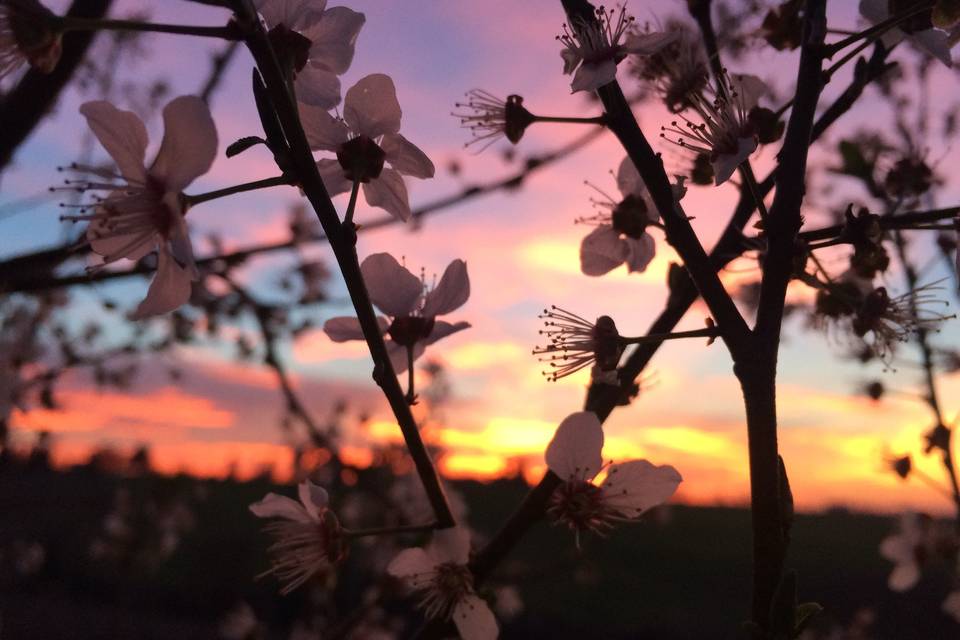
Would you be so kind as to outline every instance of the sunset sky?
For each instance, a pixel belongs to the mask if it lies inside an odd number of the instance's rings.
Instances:
[[[485,196],[429,217],[415,233],[398,225],[360,235],[359,256],[385,251],[436,274],[457,257],[468,263],[473,295],[450,319],[469,321],[474,327],[437,344],[428,352],[449,366],[455,397],[445,411],[445,426],[432,436],[449,450],[442,471],[457,477],[492,477],[507,468],[509,457],[526,457],[532,481],[541,473],[543,450],[560,420],[581,407],[587,371],[549,384],[530,350],[538,341],[538,311],[552,303],[589,318],[610,314],[624,335],[641,335],[664,304],[666,271],[674,255],[656,230],[657,257],[645,273],[628,275],[623,267],[601,279],[581,275],[577,251],[585,229],[572,221],[590,213],[591,184],[616,195],[613,176],[624,154],[609,134],[526,182],[521,190]],[[532,111],[546,115],[596,115],[597,107],[568,88],[555,39],[564,19],[558,1],[394,2],[355,0],[346,5],[367,15],[353,64],[342,80],[344,90],[368,73],[383,72],[394,78],[404,115],[401,132],[430,155],[438,170],[435,180],[408,180],[413,207],[518,169],[502,157],[503,142],[476,156],[461,149],[468,135],[449,114],[466,89],[483,88],[502,96],[518,92]],[[123,448],[150,443],[158,469],[220,475],[234,464],[243,475],[272,463],[281,477],[290,467],[290,451],[278,426],[282,402],[269,369],[234,362],[230,343],[192,345],[143,363],[143,373],[129,392],[97,391],[83,373],[71,376],[61,390],[62,410],[15,414],[17,437],[25,443],[36,428],[54,431],[57,454],[64,461],[80,460],[95,445],[107,443]],[[906,396],[892,396],[879,405],[856,394],[862,382],[880,376],[891,388],[912,389],[914,369],[890,373],[841,361],[842,341],[804,328],[800,317],[787,322],[779,380],[781,444],[798,508],[811,509],[837,505],[892,511],[908,507],[943,511],[948,504],[926,486],[902,482],[884,467],[884,452],[910,453],[930,475],[941,478],[936,460],[921,453],[922,434],[932,426],[926,406]],[[683,475],[679,501],[739,503],[747,496],[746,438],[741,397],[724,346],[699,340],[670,342],[660,350],[649,369],[653,382],[632,406],[617,410],[607,423],[605,457],[620,460],[639,457],[674,465]],[[347,451],[362,463],[366,438],[398,440],[399,433],[374,383],[364,343],[335,344],[315,330],[283,350],[308,406],[323,417],[340,397],[373,416],[366,433],[347,433]],[[296,189],[284,187],[204,204],[187,216],[199,255],[206,255],[205,234],[220,233],[230,249],[287,237],[287,210],[299,198]],[[62,178],[54,169],[75,159],[86,127],[76,109],[86,98],[73,91],[23,149],[0,183],[0,206],[37,195]],[[122,78],[166,77],[176,95],[198,91],[208,73],[210,53],[223,45],[186,37],[151,35],[143,38],[145,57],[123,64]],[[249,88],[251,60],[245,52],[235,58],[212,105],[222,148],[242,136],[261,134]],[[0,256],[10,256],[63,240],[58,208],[50,201],[13,215],[0,215]],[[231,160],[220,155],[211,172],[190,186],[193,194],[277,174],[270,155],[260,146]],[[692,189],[683,202],[705,244],[710,246],[729,217],[737,190],[727,186]],[[142,3],[117,0],[116,16],[148,4],[155,22],[222,24],[226,13],[187,2]],[[75,323],[96,314],[102,294],[135,302],[145,294],[146,280],[132,279],[119,284],[74,289]],[[782,97],[791,91],[796,57],[765,51],[755,66],[728,64],[734,71],[758,71]],[[532,128],[519,146],[520,155],[554,149],[584,133],[581,127],[545,125]],[[242,276],[267,300],[290,258],[270,257],[250,262]],[[841,121],[830,137],[890,113],[868,91],[868,98]],[[662,2],[630,3],[639,21],[661,22],[684,3]],[[663,109],[647,104],[637,114],[651,139],[669,118]],[[956,414],[960,379],[944,377],[940,388],[949,420]],[[931,144],[928,156],[942,167],[956,166],[958,150]],[[855,3],[831,3],[839,25],[856,27]],[[731,284],[755,274],[756,262],[741,260],[723,278]],[[813,224],[824,220],[818,183],[804,217]],[[314,320],[352,313],[343,303],[314,308]],[[681,329],[702,328],[707,311],[698,303],[683,322]],[[960,183],[955,178],[937,195],[941,206],[958,201]],[[767,148],[754,157],[757,173],[766,176],[777,148]],[[825,101],[836,95],[850,76],[841,72],[825,93]],[[356,217],[361,224],[383,214],[361,204]],[[937,338],[947,345],[959,336],[955,320]],[[682,156],[661,146],[668,165],[683,166]],[[154,150],[161,134],[158,118],[148,123]],[[851,184],[837,178],[838,192],[862,197]],[[173,364],[186,374],[176,383],[164,373]],[[333,299],[345,299],[338,273],[333,280]],[[817,167],[833,161],[820,151],[811,157]],[[954,85],[934,90],[934,105],[950,91]],[[454,160],[463,168],[459,176],[447,171]],[[937,68],[934,78],[951,79],[949,71]],[[328,256],[325,247],[313,246],[311,255]],[[794,289],[797,300],[809,299],[808,290]],[[253,324],[236,329],[256,336]]]

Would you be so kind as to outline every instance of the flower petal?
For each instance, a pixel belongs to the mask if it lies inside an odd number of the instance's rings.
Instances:
[[[495,616],[486,601],[475,595],[469,594],[462,597],[455,605],[452,614],[453,621],[462,640],[495,640],[499,634],[499,629]]]
[[[715,176],[715,185],[719,185],[729,179],[736,170],[757,148],[757,142],[756,138],[750,137],[739,138],[739,146],[736,154],[723,154],[719,156],[711,162]]]
[[[167,104],[163,111],[164,127],[164,135],[159,152],[149,172],[153,176],[163,181],[165,190],[176,193],[181,191],[195,179],[209,170],[216,156],[218,141],[216,128],[207,104],[201,99],[195,96],[180,96]]]
[[[948,67],[952,67],[951,45],[950,36],[945,32],[938,29],[929,29],[909,34],[908,38],[913,45],[935,58],[939,60]]]
[[[138,320],[151,316],[165,314],[178,308],[189,300],[191,289],[191,275],[190,271],[180,266],[165,247],[161,247],[158,253],[158,264],[155,276],[149,287],[147,295],[130,317],[134,320]]]
[[[412,214],[410,209],[407,191],[402,178],[396,170],[384,168],[379,177],[363,185],[363,190],[366,201],[370,206],[382,208],[399,220],[405,221],[409,220]]]
[[[582,61],[582,57],[579,52],[575,49],[567,47],[563,49],[560,53],[564,63],[563,72],[564,75],[568,75],[572,73]]]
[[[379,143],[385,154],[385,160],[401,174],[423,179],[432,178],[435,173],[435,168],[431,160],[417,147],[400,134],[386,134]]]
[[[298,485],[298,495],[301,503],[312,520],[318,520],[321,512],[327,508],[329,504],[329,496],[327,491],[322,487],[308,480]]]
[[[397,99],[395,86],[391,78],[384,74],[372,74],[363,78],[347,91],[344,106],[344,118],[350,127],[356,134],[376,138],[382,135],[399,132],[402,112]]]
[[[310,522],[310,517],[302,504],[288,497],[276,494],[271,492],[259,501],[250,505],[249,508],[252,513],[258,517],[263,518],[271,518],[278,517],[300,522]]]
[[[616,268],[628,258],[629,250],[621,240],[618,232],[609,225],[600,225],[585,237],[582,241],[580,251],[581,272],[589,276],[601,276]]]
[[[395,374],[399,375],[404,373],[408,370],[409,360],[407,347],[399,345],[391,340],[386,342],[387,351]],[[425,342],[419,341],[413,345],[413,362],[417,360],[425,353]]]
[[[943,612],[950,616],[960,624],[960,590],[955,590],[948,594],[941,607]]]
[[[438,565],[449,563],[460,565],[466,565],[469,559],[470,545],[470,531],[464,527],[458,526],[452,528],[442,529],[435,532],[427,549],[427,553]]]
[[[354,317],[336,317],[326,321],[322,329],[332,341],[339,343],[354,340],[364,340],[364,336],[358,319]],[[381,330],[381,334],[385,333],[390,324],[385,318],[377,316],[377,320]]]
[[[283,24],[290,28],[302,28],[302,21],[308,12],[315,12],[319,16],[326,6],[326,0],[254,0],[254,4],[266,23],[271,27]]]
[[[623,196],[632,195],[642,195],[647,192],[647,188],[634,164],[632,160],[627,155],[621,162],[618,169],[616,178],[618,188]]]
[[[628,272],[644,272],[654,257],[656,250],[656,245],[652,236],[647,233],[643,233],[640,238],[636,239],[628,237],[623,240],[624,245],[628,248],[628,253],[625,262],[627,266]]]
[[[129,182],[143,183],[146,177],[144,162],[145,153],[149,140],[145,126],[140,118],[133,112],[120,110],[107,101],[93,101],[82,104],[79,111],[86,119],[94,134],[116,163],[121,175]]]
[[[321,159],[316,163],[319,174],[330,197],[343,193],[351,192],[352,182],[345,177],[343,169],[338,160],[332,159]]]
[[[453,324],[443,321],[436,321],[432,330],[428,338],[424,341],[426,345],[432,344],[443,338],[460,331],[467,329],[471,327],[470,323],[461,321]]]
[[[301,103],[324,109],[331,109],[340,103],[341,97],[341,90],[340,81],[336,74],[320,65],[310,61],[297,73],[294,85],[297,101]]]
[[[596,63],[584,62],[576,72],[571,84],[571,92],[586,91],[594,91],[603,86],[612,82],[616,79],[616,74],[617,64],[612,60],[608,59]]]
[[[649,55],[657,52],[674,41],[679,37],[680,33],[676,32],[660,32],[636,33],[628,35],[625,40],[622,49],[630,53],[641,55]]]
[[[918,564],[912,561],[896,565],[888,578],[888,585],[891,590],[898,592],[903,592],[912,589],[918,582],[920,578],[920,572]]]
[[[349,129],[344,121],[333,116],[324,108],[300,102],[298,106],[301,123],[311,149],[317,151],[317,150],[336,152],[342,144],[348,140],[349,134]]]
[[[365,258],[361,265],[362,274],[372,302],[384,313],[393,317],[409,315],[415,308],[422,294],[423,284],[421,280],[400,264],[389,253],[376,253]]]
[[[647,510],[664,502],[673,495],[682,480],[681,476],[674,467],[667,465],[657,466],[645,460],[635,460],[620,464],[612,465],[603,484],[604,502],[625,517],[636,517]]]
[[[305,28],[302,33],[313,42],[310,51],[310,62],[339,75],[344,73],[349,69],[354,56],[355,46],[359,33],[365,22],[365,15],[342,6],[337,6],[324,11],[318,20],[314,21],[309,28]]]
[[[578,412],[570,415],[561,422],[545,452],[545,460],[550,470],[564,480],[575,478],[589,481],[597,474],[602,466],[601,450],[603,446],[604,436],[600,421],[593,412]]]
[[[426,585],[435,572],[436,563],[427,554],[422,548],[410,548],[402,551],[389,563],[386,569],[387,573],[397,578],[405,579],[413,588],[420,588]]]
[[[426,317],[433,317],[450,313],[464,304],[470,296],[470,285],[466,263],[462,260],[456,259],[448,265],[439,283],[431,292],[426,295],[422,313]]]
[[[748,111],[758,104],[760,97],[768,92],[768,88],[765,82],[757,76],[750,74],[733,74],[730,78],[730,87],[737,95],[739,100],[743,105],[745,111]]]

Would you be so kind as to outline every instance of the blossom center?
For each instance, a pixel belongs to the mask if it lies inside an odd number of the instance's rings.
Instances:
[[[612,519],[614,512],[605,504],[603,488],[575,477],[570,479],[558,488],[554,494],[548,512],[556,522],[561,523],[578,532],[585,531],[602,532],[612,526]]]
[[[418,342],[427,339],[435,326],[435,318],[431,317],[415,316],[402,316],[394,319],[389,328],[388,333],[392,340],[397,344],[406,347],[411,348]]]
[[[645,233],[646,228],[650,221],[649,208],[643,198],[633,194],[628,194],[622,201],[613,208],[611,215],[612,225],[615,230],[631,238],[638,239]]]
[[[435,619],[449,616],[456,604],[466,596],[474,592],[472,574],[467,566],[454,563],[446,563],[436,566],[435,573],[429,588],[425,591],[420,604],[428,618]]]
[[[344,172],[346,178],[354,182],[367,183],[380,176],[384,166],[385,158],[385,152],[374,140],[367,136],[360,135],[349,140],[341,145],[337,152],[337,158]]]

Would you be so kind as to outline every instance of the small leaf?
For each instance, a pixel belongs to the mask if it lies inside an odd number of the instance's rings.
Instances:
[[[249,136],[237,140],[229,145],[226,150],[226,157],[230,158],[235,156],[258,144],[266,144],[265,140],[257,136]]]

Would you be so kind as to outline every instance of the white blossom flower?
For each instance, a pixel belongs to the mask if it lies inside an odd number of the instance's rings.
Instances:
[[[622,340],[613,319],[608,316],[599,316],[594,324],[573,313],[554,305],[542,312],[538,317],[544,320],[544,328],[538,332],[549,341],[545,346],[535,348],[532,353],[551,368],[541,373],[549,380],[554,381],[572,374],[588,366],[594,366],[591,377],[594,381],[604,378],[606,373],[612,373],[611,379],[604,382],[617,384],[616,370],[626,345]]]
[[[561,423],[546,450],[545,457],[548,468],[564,482],[554,493],[549,512],[554,519],[574,530],[579,545],[579,534],[584,531],[603,533],[616,523],[636,518],[649,509],[664,502],[674,494],[682,479],[676,469],[670,465],[657,466],[645,460],[636,460],[604,466],[601,455],[604,435],[600,421],[593,412],[579,412],[570,415]],[[601,484],[594,484],[594,479],[606,467],[606,476]]]
[[[74,166],[109,181],[73,183],[78,190],[105,192],[108,196],[82,209],[80,215],[64,216],[68,221],[88,220],[87,238],[93,250],[103,258],[102,266],[124,258],[139,260],[154,250],[158,253],[157,270],[146,297],[134,312],[133,319],[139,319],[172,311],[187,301],[191,291],[191,281],[198,277],[186,224],[182,190],[211,167],[217,151],[217,132],[207,104],[195,96],[181,96],[168,103],[163,111],[165,131],[157,156],[149,168],[143,163],[149,139],[144,124],[134,112],[120,110],[106,101],[86,102],[80,109],[98,139],[116,163],[119,173]]]
[[[564,33],[556,37],[565,46],[561,54],[564,63],[563,74],[574,74],[571,85],[572,92],[583,91],[594,91],[616,79],[617,64],[629,54],[648,55],[655,53],[674,40],[676,34],[653,32],[631,32],[630,28],[634,22],[634,18],[626,14],[626,8],[608,10],[601,7],[596,9],[595,20],[586,20],[580,17],[572,19],[570,25],[564,25]]]
[[[689,95],[689,103],[702,121],[698,124],[679,113],[682,123],[674,120],[669,127],[661,127],[661,138],[698,154],[702,153],[709,156],[716,185],[720,185],[731,177],[735,170],[757,149],[759,142],[757,131],[750,117],[751,110],[757,106],[760,96],[767,91],[763,80],[751,75],[735,75],[731,77],[723,74],[719,91],[711,90],[712,98],[699,93]]]
[[[512,144],[518,144],[527,127],[536,121],[536,117],[523,106],[523,98],[515,94],[510,95],[504,100],[489,92],[481,89],[474,89],[466,93],[467,102],[454,104],[457,108],[467,110],[462,112],[454,112],[450,114],[460,119],[461,126],[468,128],[475,138],[463,146],[467,147],[482,142],[481,152],[502,137],[506,137]]]
[[[960,624],[960,588],[949,593],[947,597],[943,602],[941,608],[943,612],[950,616]]]
[[[275,519],[264,529],[275,537],[275,542],[269,549],[273,566],[267,573],[273,573],[285,584],[280,592],[285,594],[294,590],[314,576],[328,571],[345,556],[341,525],[329,507],[329,496],[323,488],[307,481],[300,484],[298,488],[299,502],[287,497],[271,493],[249,507],[252,513],[258,517]]]
[[[491,640],[498,637],[499,631],[496,620],[488,604],[475,593],[472,573],[468,566],[470,544],[468,531],[461,527],[437,531],[426,548],[413,548],[404,550],[391,561],[387,568],[389,574],[403,580],[420,594],[419,605],[429,619],[453,619],[462,640]]]
[[[62,53],[61,34],[53,28],[52,21],[55,16],[43,5],[36,0],[0,0],[0,79],[17,70],[25,61],[33,68],[45,73],[51,73],[58,63]]]
[[[918,48],[952,68],[951,43],[950,34],[932,26],[930,8],[925,12],[916,13],[914,5],[900,2],[895,4],[909,8],[905,9],[916,14],[887,31],[881,36],[885,47],[890,48],[906,38]],[[891,0],[860,0],[859,12],[872,23],[877,24],[887,20],[893,15],[890,10]]]
[[[920,579],[921,571],[920,561],[923,556],[928,545],[929,531],[929,521],[915,513],[904,513],[901,517],[899,523],[899,532],[884,539],[880,546],[880,552],[883,557],[893,562],[895,566],[888,579],[888,585],[891,590],[899,592],[907,591],[915,586]]]
[[[598,188],[593,188],[605,199],[594,200],[594,204],[600,211],[597,215],[580,218],[577,222],[597,227],[583,239],[580,249],[581,270],[585,275],[594,276],[604,275],[622,264],[626,264],[628,272],[644,272],[655,255],[656,245],[652,236],[646,232],[648,226],[658,224],[659,214],[648,191],[635,166],[628,156],[621,163],[616,176],[618,187],[623,197],[619,202]]]
[[[296,73],[294,84],[298,101],[325,109],[334,108],[340,101],[340,82],[338,77],[348,70],[352,62],[357,38],[365,22],[365,15],[341,6],[326,9],[326,0],[255,0],[256,7],[269,27],[271,41],[281,58],[286,57]]]
[[[399,134],[402,114],[392,79],[385,74],[372,74],[363,78],[347,91],[342,119],[333,117],[324,110],[300,104],[301,118],[307,138],[313,150],[336,152],[337,159],[322,159],[316,164],[330,196],[350,191],[354,182],[363,183],[364,195],[369,206],[383,208],[395,217],[405,221],[411,217],[408,194],[401,174],[423,179],[433,177],[435,170],[433,163],[421,150]]]
[[[367,257],[360,266],[371,300],[376,307],[390,318],[377,317],[381,334],[388,335],[387,348],[395,373],[403,373],[411,363],[423,355],[426,346],[454,333],[470,327],[468,322],[450,323],[435,319],[457,309],[467,301],[470,293],[470,285],[465,261],[457,259],[448,265],[438,284],[431,289],[426,285],[424,275],[417,277],[387,253],[378,253]],[[364,339],[359,322],[355,317],[337,317],[327,321],[323,328],[328,337],[335,342]]]

